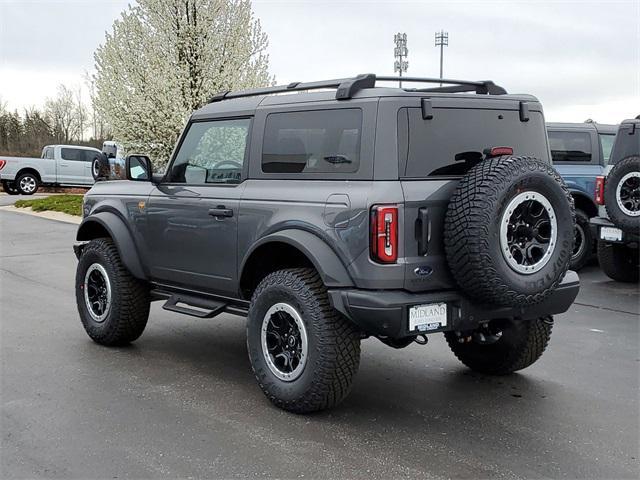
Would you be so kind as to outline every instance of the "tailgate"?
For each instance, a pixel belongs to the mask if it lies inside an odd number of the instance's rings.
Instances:
[[[401,182],[405,199],[404,216],[404,242],[406,267],[404,289],[411,291],[419,291],[438,290],[455,288],[455,283],[449,272],[445,256],[443,239],[444,227],[444,218],[449,201],[459,180],[430,180],[409,180]]]

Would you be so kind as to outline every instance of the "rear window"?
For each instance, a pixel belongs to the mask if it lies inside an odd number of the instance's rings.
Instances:
[[[435,108],[433,119],[423,120],[421,108],[404,108],[399,110],[398,119],[400,174],[402,178],[422,178],[428,176],[455,176],[464,174],[475,159],[482,158],[482,152],[487,148],[501,146],[513,147],[514,155],[529,155],[548,161],[548,154],[543,117],[540,112],[531,111],[528,123],[520,121],[519,112],[503,110]]]
[[[262,158],[262,171],[266,173],[299,173],[303,174],[326,173],[352,173],[357,171],[360,163],[360,149],[362,118],[362,111],[358,109],[325,110],[279,113],[269,114],[266,120]]]
[[[591,163],[592,157],[591,136],[589,132],[548,131],[551,152],[553,161],[560,163]]]

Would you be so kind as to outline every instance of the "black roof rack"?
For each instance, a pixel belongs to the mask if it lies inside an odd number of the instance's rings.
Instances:
[[[210,103],[229,99],[289,92],[311,90],[336,88],[336,99],[341,100],[350,98],[361,89],[376,87],[376,81],[399,81],[411,83],[427,83],[448,84],[444,86],[416,89],[404,89],[405,91],[424,92],[456,93],[465,92],[474,92],[478,94],[498,95],[507,94],[506,90],[491,81],[474,81],[413,77],[378,76],[374,74],[362,74],[355,77],[312,82],[293,82],[287,85],[259,88],[233,92],[229,91],[216,94],[210,99]]]

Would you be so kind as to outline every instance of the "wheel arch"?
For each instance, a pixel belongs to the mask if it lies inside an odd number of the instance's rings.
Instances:
[[[134,241],[133,237],[123,221],[114,213],[110,212],[100,212],[87,217],[83,220],[78,229],[76,236],[76,241],[89,241],[97,238],[108,237],[112,239],[125,266],[135,278],[146,280],[147,276],[144,269]]]
[[[253,291],[263,277],[268,274],[279,269],[303,266],[312,267],[318,272],[324,284],[328,287],[352,287],[354,284],[345,266],[338,256],[327,244],[324,240],[309,232],[293,229],[287,229],[266,236],[256,242],[247,252],[241,263],[240,270],[240,293],[243,298],[250,298]]]
[[[14,181],[18,181],[16,180],[22,175],[26,173],[30,173],[36,176],[37,180],[41,183],[42,179],[39,172],[35,168],[27,166],[22,168],[16,173]]]
[[[581,210],[590,218],[594,217],[598,215],[598,209],[595,203],[595,201],[583,192],[576,190],[570,190],[570,193],[574,200],[574,205],[576,210]]]

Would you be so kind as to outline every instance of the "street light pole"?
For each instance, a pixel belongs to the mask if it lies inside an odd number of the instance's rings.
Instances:
[[[399,76],[402,77],[402,73],[407,71],[408,67],[408,61],[402,59],[406,59],[408,55],[407,42],[407,37],[406,33],[398,33],[394,35],[394,41],[396,46],[394,50],[394,58],[396,59],[394,62],[394,72],[399,72]],[[402,88],[402,80],[400,79],[399,83],[399,87]]]
[[[441,31],[435,33],[435,46],[440,46],[440,79],[443,79],[443,47],[448,45],[448,32]],[[439,84],[442,86],[442,83]]]

